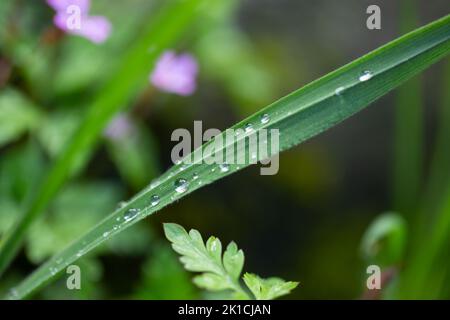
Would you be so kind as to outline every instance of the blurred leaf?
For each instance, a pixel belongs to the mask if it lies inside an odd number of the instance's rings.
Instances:
[[[106,135],[108,150],[122,177],[132,186],[134,190],[138,190],[142,188],[153,178],[160,172],[160,167],[158,159],[158,152],[156,146],[156,142],[150,131],[142,124],[128,117],[123,116],[127,124],[118,124],[129,128],[123,128],[124,132],[114,137],[110,137]]]
[[[244,115],[255,112],[259,106],[266,104],[275,98],[278,90],[278,83],[269,62],[263,60],[263,55],[247,37],[236,26],[234,19],[238,1],[220,0],[215,2],[216,5],[225,2],[228,8],[220,14],[210,16],[209,20],[205,18],[201,35],[197,45],[197,51],[205,75],[221,82],[230,95],[239,114]]]
[[[29,197],[31,192],[41,177],[46,164],[45,163],[43,152],[33,140],[30,140],[23,144],[18,145],[11,149],[10,151],[0,158],[0,196],[7,197],[18,204],[20,204]]]
[[[0,209],[0,245],[2,241],[4,233],[10,228],[20,213],[20,208],[18,204],[10,198],[6,197],[2,195],[0,198],[0,204],[1,202]]]
[[[35,189],[35,185],[41,177],[45,164],[42,152],[35,141],[30,140],[25,143],[16,146],[0,158],[0,236],[3,236],[6,231],[10,228],[17,219],[21,211],[21,206],[23,202],[27,200]],[[4,239],[0,237],[0,243]]]
[[[76,110],[60,110],[52,113],[43,120],[42,125],[38,128],[37,136],[42,145],[50,156],[51,158],[55,158],[63,151],[73,134],[75,132],[81,121],[80,113]]]
[[[143,276],[141,280],[135,297],[138,299],[161,300],[177,299],[184,300],[189,300],[197,298],[195,289],[190,280],[187,273],[180,265],[176,256],[169,247],[160,245],[161,246],[154,246],[154,251],[143,267]]]
[[[294,282],[290,281],[287,282],[279,278],[273,278],[263,279],[256,275],[247,272],[244,276],[244,281],[254,295],[257,300],[272,300],[282,296],[290,293],[294,289],[298,286],[298,282]]]
[[[365,233],[362,240],[361,249],[364,258],[381,266],[389,266],[398,265],[404,257],[404,252],[406,243],[407,231],[406,223],[403,217],[396,213],[386,213],[376,218]]]
[[[52,214],[43,219],[38,220],[30,229],[27,238],[26,252],[30,260],[37,264],[59,251],[80,234],[85,232],[94,225],[109,211],[113,208],[113,204],[117,202],[120,198],[121,194],[120,190],[112,184],[90,182],[69,185],[56,197],[49,210]]]
[[[33,103],[32,103],[18,91],[10,88],[2,90],[0,94],[0,147],[14,140],[27,131],[36,127],[39,123],[40,117],[39,113]]]
[[[143,224],[136,226],[137,228],[126,230],[113,238],[109,242],[105,243],[105,247],[109,252],[114,253],[120,255],[130,255],[143,254],[147,252],[152,241],[154,237],[152,230],[145,227],[147,226]]]

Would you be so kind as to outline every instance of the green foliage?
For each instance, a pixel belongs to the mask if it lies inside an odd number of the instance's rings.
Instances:
[[[142,277],[137,288],[137,292],[134,297],[138,299],[163,300],[175,299],[184,300],[198,299],[198,295],[194,286],[190,280],[188,274],[179,263],[176,255],[167,244],[153,245],[153,249],[148,259],[144,264],[142,270]]]
[[[90,103],[84,119],[72,137],[71,142],[67,144],[39,188],[39,193],[30,201],[23,214],[1,244],[0,251],[0,274],[4,271],[17,252],[24,237],[29,227],[41,214],[51,200],[74,171],[82,166],[100,139],[102,131],[117,112],[129,103],[136,94],[140,92],[147,82],[147,76],[161,52],[173,43],[176,39],[201,11],[199,7],[205,0],[176,0],[169,2],[165,8],[155,17],[152,23],[148,23],[138,38],[127,49],[118,60],[119,64],[114,69],[114,73],[108,79],[99,92]],[[150,53],[149,48],[154,48]]]
[[[406,233],[407,233],[406,223],[403,217],[396,213],[386,213],[377,217],[368,228],[362,240],[361,249],[363,255],[369,262],[379,264],[377,265],[388,267],[401,264],[404,254],[407,237]]]
[[[199,287],[207,290],[214,291],[230,290],[233,292],[231,296],[235,299],[249,299],[249,295],[242,288],[239,282],[244,263],[244,254],[242,250],[238,249],[237,245],[233,242],[228,245],[222,257],[222,245],[220,240],[212,235],[205,244],[201,235],[197,230],[191,229],[188,233],[182,226],[172,223],[166,223],[164,226],[165,235],[172,243],[172,248],[181,255],[180,260],[187,270],[195,272],[202,272],[202,274],[194,277],[193,281]],[[298,282],[286,282],[282,279],[276,278],[263,279],[253,274],[246,273],[244,276],[244,281],[257,300],[271,300],[290,293],[290,291],[297,287]]]
[[[143,124],[133,119],[129,118],[131,129],[121,137],[115,138],[106,138],[108,150],[122,177],[126,181],[132,186],[134,190],[138,190],[144,187],[150,180],[158,175],[160,171],[160,164],[156,157],[157,151],[155,140],[151,132],[145,128]]]
[[[40,118],[40,114],[33,103],[26,98],[18,91],[11,88],[3,89],[0,95],[0,147],[20,137],[21,135],[29,130],[34,129],[39,124]]]
[[[434,63],[447,56],[450,51],[450,15],[406,35],[360,58],[277,101],[231,128],[242,129],[249,123],[254,129],[213,151],[242,150],[242,141],[264,129],[278,129],[280,134],[280,152],[296,145],[330,128],[354,114]],[[55,276],[49,269],[60,271],[77,259],[149,215],[200,188],[250,165],[232,165],[224,172],[215,165],[206,164],[213,157],[212,143],[219,138],[226,141],[224,132],[201,147],[203,152],[201,159],[191,165],[181,164],[175,165],[148,187],[144,189],[64,250],[44,264],[20,284],[16,289],[14,298],[25,297]],[[67,150],[57,163],[42,190],[44,196],[40,195],[24,220],[6,241],[0,254],[0,269],[10,260],[16,248],[17,241],[21,238],[28,226],[43,208],[64,181],[65,175],[85,149],[89,150],[101,128],[109,117],[111,109],[102,117],[102,121],[98,121],[98,115],[92,111],[87,116],[88,122],[83,123],[82,127]],[[107,90],[92,110],[96,110],[109,100],[110,90]],[[186,189],[180,193],[175,187],[178,181],[186,181]],[[111,82],[109,89],[114,92],[117,79]],[[118,97],[116,92],[112,97],[116,102],[125,97]],[[261,117],[267,114],[271,121],[261,121]],[[152,199],[155,195],[160,198],[156,205]],[[195,268],[195,263],[188,258],[189,266]],[[244,143],[245,153],[249,154],[248,145]],[[125,93],[124,89],[120,89],[120,94]],[[131,76],[127,70],[125,76]],[[191,179],[195,174],[198,179]],[[60,259],[64,263],[57,264]]]
[[[243,278],[245,283],[254,295],[257,300],[271,300],[290,293],[294,289],[298,286],[298,282],[294,282],[290,281],[287,282],[279,278],[274,277],[266,279],[263,279],[258,276],[254,274],[246,273]]]

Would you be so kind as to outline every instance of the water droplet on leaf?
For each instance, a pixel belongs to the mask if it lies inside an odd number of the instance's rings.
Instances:
[[[160,197],[157,195],[153,195],[150,199],[151,206],[155,206],[159,204],[160,202]]]
[[[132,208],[128,210],[127,210],[124,215],[124,219],[127,223],[128,222],[132,220],[138,215],[140,211],[139,209]]]
[[[270,116],[267,114],[263,114],[261,117],[261,122],[262,124],[266,124],[269,123],[270,119]]]
[[[372,78],[373,74],[371,71],[367,70],[365,71],[363,71],[359,78],[360,81],[363,82],[370,80]]]
[[[181,178],[181,179],[176,180],[175,185],[175,191],[179,193],[183,193],[187,191],[189,186],[189,182],[185,179]]]
[[[220,164],[220,171],[223,173],[228,172],[230,168],[230,166],[228,164],[224,163],[225,164]]]
[[[338,87],[335,91],[336,96],[337,95],[341,95],[345,89],[345,88],[341,86],[342,87]]]

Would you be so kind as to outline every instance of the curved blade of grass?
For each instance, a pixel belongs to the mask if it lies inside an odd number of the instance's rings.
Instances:
[[[205,0],[172,0],[155,19],[142,34],[131,48],[127,51],[114,76],[105,86],[90,107],[82,124],[72,139],[72,141],[61,155],[40,187],[38,192],[25,211],[2,242],[0,249],[0,276],[14,257],[19,248],[26,231],[31,224],[42,212],[59,189],[75,170],[83,164],[98,141],[103,129],[118,111],[147,84],[146,78],[151,70],[154,63],[164,49],[171,45],[174,41],[194,19]]]
[[[244,132],[234,141],[230,142],[237,150],[242,147],[242,141],[250,135],[263,129],[280,129],[280,150],[282,151],[298,144],[326,130],[359,111],[375,100],[445,56],[450,52],[450,16],[447,16],[404,36],[335,71],[270,105],[264,109],[234,126],[233,129],[241,129],[249,123],[253,125],[253,132]],[[247,165],[230,165],[228,170],[220,170],[218,166],[204,163],[213,156],[209,145],[225,135],[226,131],[201,147],[204,152],[202,158],[189,165],[180,164],[173,167],[150,185],[80,238],[67,247],[64,251],[54,257],[40,267],[12,291],[9,299],[24,298],[41,286],[48,282],[67,266],[108,239],[160,209],[207,184],[211,183],[241,169]],[[174,185],[181,177],[189,182],[187,190],[182,193],[176,191]],[[370,71],[371,78],[365,81],[359,80],[363,71]],[[260,121],[263,114],[269,115],[270,122]],[[151,199],[155,194],[159,197],[158,205]],[[226,142],[223,146],[223,150],[230,147]],[[244,144],[245,152],[248,153],[248,145]]]

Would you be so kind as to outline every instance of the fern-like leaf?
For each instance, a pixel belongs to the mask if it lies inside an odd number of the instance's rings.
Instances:
[[[286,281],[282,279],[274,277],[265,279],[261,278],[255,274],[247,273],[244,276],[244,281],[254,295],[257,300],[271,300],[290,293],[294,289],[298,286],[298,282]]]
[[[218,238],[211,236],[205,244],[201,235],[197,230],[193,229],[188,232],[181,226],[173,223],[166,223],[164,226],[165,235],[172,243],[172,248],[181,255],[180,260],[188,271],[204,273],[194,278],[194,283],[201,288],[212,291],[233,290],[240,297],[248,299],[248,295],[244,292],[239,283],[239,277],[241,273],[244,261],[244,255],[242,250],[238,250],[237,245],[233,242],[228,245],[222,258],[222,246],[221,242]]]
[[[233,290],[232,298],[237,299],[250,299],[249,295],[242,288],[239,282],[244,263],[244,254],[242,250],[238,249],[236,243],[232,242],[228,245],[222,257],[222,245],[219,239],[213,236],[208,239],[205,244],[201,235],[197,230],[193,229],[188,232],[181,226],[173,223],[165,223],[164,228],[166,237],[172,242],[172,246],[175,251],[181,255],[180,260],[188,271],[203,272],[202,274],[194,277],[193,281],[200,288],[212,291]],[[246,273],[244,276],[244,281],[257,300],[267,300],[274,299],[287,294],[297,286],[298,282],[287,282],[279,278],[273,278],[263,279],[254,274]]]

